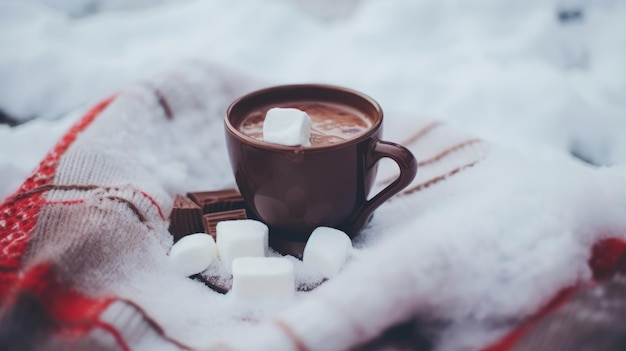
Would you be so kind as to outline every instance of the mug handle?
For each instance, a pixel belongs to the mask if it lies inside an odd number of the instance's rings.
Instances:
[[[365,202],[350,223],[352,231],[355,231],[363,227],[365,223],[369,218],[373,211],[412,182],[416,175],[418,166],[417,161],[412,153],[405,147],[395,143],[379,140],[377,139],[372,141],[373,145],[366,160],[366,168],[369,169],[375,166],[377,162],[384,158],[390,158],[398,165],[400,172],[399,176],[390,184],[369,200]]]

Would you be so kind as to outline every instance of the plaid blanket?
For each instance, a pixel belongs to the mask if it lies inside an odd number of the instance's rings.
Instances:
[[[626,247],[623,223],[607,221],[576,230],[581,208],[563,212],[562,206],[547,207],[571,236],[572,254],[537,263],[536,258],[551,254],[540,241],[518,248],[506,246],[508,238],[543,235],[555,229],[553,220],[536,211],[535,200],[519,203],[511,196],[524,190],[522,181],[509,181],[518,170],[529,165],[523,158],[441,122],[400,114],[386,114],[386,138],[407,145],[420,160],[420,169],[414,183],[379,209],[370,223],[354,241],[359,253],[340,275],[311,292],[300,293],[294,301],[278,305],[253,305],[239,302],[166,269],[166,257],[173,241],[166,228],[174,194],[188,191],[218,189],[234,185],[224,146],[222,120],[226,105],[239,95],[263,85],[218,67],[193,62],[186,67],[138,84],[98,103],[69,129],[20,188],[0,204],[0,350],[339,350],[348,349],[379,350],[434,349],[445,350],[541,350],[525,339],[540,323],[570,302],[591,283],[612,276]],[[522,220],[492,229],[501,222],[476,220],[476,212],[495,219],[506,213],[497,208],[518,205]],[[396,170],[390,164],[381,164],[377,186],[381,187],[394,178]],[[622,212],[625,204],[602,203],[600,194],[593,205]],[[546,231],[517,231],[525,220],[533,221]],[[487,197],[489,212],[471,209],[479,197]],[[559,179],[546,176],[551,188]],[[469,287],[474,280],[485,283]]]

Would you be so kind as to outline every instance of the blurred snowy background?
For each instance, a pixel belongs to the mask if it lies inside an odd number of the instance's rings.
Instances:
[[[0,200],[13,191],[78,114],[71,115],[126,85],[193,59],[211,62],[271,84],[319,82],[348,86],[369,94],[381,103],[391,124],[395,112],[445,120],[472,133],[523,152],[574,157],[593,166],[625,165],[626,157],[626,0],[529,0],[525,1],[471,0],[177,0],[0,0],[0,181]]]

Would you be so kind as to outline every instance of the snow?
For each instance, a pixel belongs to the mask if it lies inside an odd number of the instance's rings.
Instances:
[[[420,216],[415,224],[426,229],[415,254],[422,258],[413,274],[428,274],[434,268],[426,264],[445,258],[441,274],[431,276],[420,289],[438,291],[416,308],[432,307],[441,317],[456,321],[439,338],[438,350],[468,349],[498,336],[498,332],[480,325],[485,316],[503,317],[528,314],[547,300],[556,286],[565,286],[590,278],[586,262],[589,245],[603,236],[603,228],[626,228],[626,39],[626,2],[609,0],[573,1],[419,0],[369,0],[313,1],[303,0],[141,1],[0,1],[0,112],[25,123],[14,127],[0,125],[0,200],[14,191],[49,149],[89,105],[131,83],[152,76],[182,62],[207,61],[272,84],[318,82],[348,86],[374,97],[384,108],[388,131],[401,129],[404,115],[437,118],[496,144],[499,148],[477,169],[450,180],[445,191],[431,188],[413,208]],[[373,228],[356,244],[361,250],[347,268],[351,273],[368,266],[369,244],[392,245],[395,240],[411,234],[396,228]],[[559,23],[556,9],[567,7],[583,6],[584,16],[580,21]],[[390,205],[379,210],[378,217],[399,216]],[[395,234],[380,241],[376,234],[384,229]],[[490,275],[484,274],[484,266],[498,266]],[[531,258],[519,254],[524,251],[534,252]]]

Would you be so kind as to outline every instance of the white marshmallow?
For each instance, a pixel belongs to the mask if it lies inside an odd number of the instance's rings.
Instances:
[[[287,146],[298,146],[296,145],[310,146],[310,140],[311,120],[309,116],[306,112],[293,108],[272,108],[267,111],[263,125],[263,137],[264,141],[271,143],[279,144]]]
[[[186,276],[190,276],[201,272],[208,268],[217,257],[217,250],[215,241],[210,235],[203,233],[186,235],[182,238],[171,247],[169,254],[168,262],[169,268]]]
[[[216,236],[218,253],[223,262],[229,272],[234,259],[242,257],[264,257],[268,246],[268,228],[264,223],[254,220],[247,219],[243,220],[232,220],[219,222],[216,227]]]
[[[318,227],[313,231],[306,244],[303,254],[303,262],[305,267],[326,278],[334,277],[339,272],[350,256],[352,251],[352,243],[349,237],[342,231],[328,227]]]
[[[282,257],[246,257],[235,259],[232,264],[233,282],[231,293],[238,298],[250,299],[259,298],[285,298],[293,296],[295,292],[295,280],[293,263],[287,259]]]

